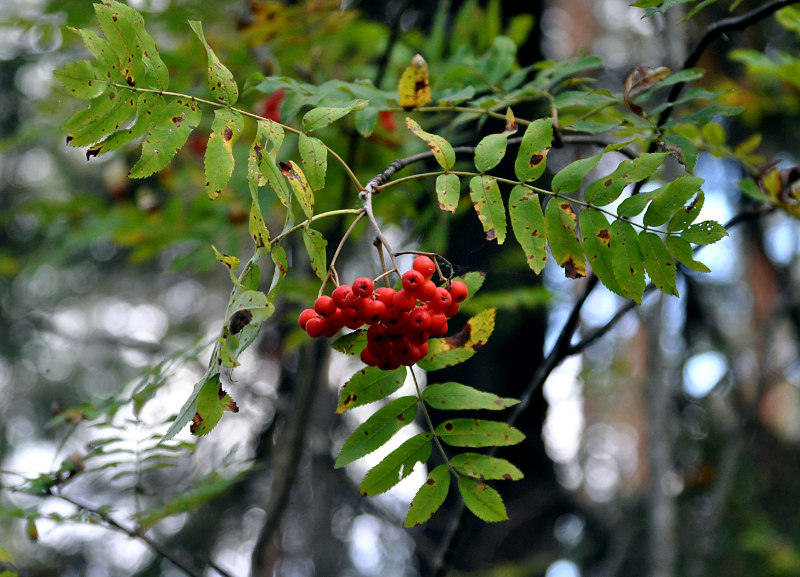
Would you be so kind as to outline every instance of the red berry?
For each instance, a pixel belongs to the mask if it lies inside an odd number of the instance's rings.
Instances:
[[[437,287],[435,283],[431,280],[427,278],[416,294],[417,298],[422,302],[426,303],[430,301],[435,295]]]
[[[302,311],[299,316],[298,321],[299,326],[303,329],[305,329],[307,321],[312,318],[316,317],[317,315],[316,311],[310,308],[307,308]]]
[[[360,357],[362,362],[369,366],[378,366],[380,361],[373,355],[370,352],[368,348],[362,350]]]
[[[417,293],[424,283],[426,279],[424,277],[418,270],[408,270],[402,276],[402,283],[403,289],[411,293]]]
[[[355,330],[363,326],[364,322],[359,318],[358,313],[354,308],[345,308],[341,309],[342,317],[344,321],[344,326],[350,329]]]
[[[336,304],[339,308],[343,309],[349,306],[349,304],[347,301],[347,296],[352,293],[352,286],[345,284],[343,284],[334,289],[331,296]]]
[[[429,334],[432,336],[443,336],[447,331],[447,318],[444,312],[438,311],[433,311],[431,314],[431,323],[428,329]]]
[[[417,345],[421,345],[427,342],[430,336],[427,331],[412,330],[408,330],[404,332],[409,343]]]
[[[371,278],[365,277],[360,277],[353,282],[352,289],[353,293],[357,296],[365,298],[372,296],[374,289],[374,283]]]
[[[466,284],[461,281],[454,281],[450,284],[449,291],[454,302],[459,303],[463,302],[467,298],[468,294],[468,289]]]
[[[388,332],[392,334],[400,334],[405,330],[407,323],[408,313],[394,308],[387,310],[382,320],[387,329]]]
[[[313,338],[318,337],[322,335],[326,328],[325,320],[322,317],[316,316],[311,318],[306,322],[305,329],[309,336]]]
[[[386,312],[386,307],[384,303],[378,300],[368,299],[363,299],[363,304],[357,309],[359,318],[368,324],[376,324]]]
[[[422,255],[415,258],[413,262],[412,268],[415,270],[420,272],[426,279],[429,279],[434,273],[436,269],[436,266],[433,260],[427,256]]]
[[[438,287],[433,298],[428,305],[430,309],[443,312],[448,309],[452,302],[451,294],[443,287]]]
[[[415,330],[424,332],[429,328],[431,321],[431,313],[422,307],[418,307],[410,312],[407,323],[407,326]]]
[[[380,287],[374,291],[377,299],[384,303],[387,307],[391,307],[394,294],[396,294],[395,288],[387,287]]]
[[[326,326],[332,331],[331,335],[325,335],[328,336],[332,336],[343,328],[347,322],[344,314],[343,309],[336,309],[336,312],[332,315],[328,317],[325,317]]]
[[[328,317],[333,315],[338,309],[338,308],[332,297],[323,295],[316,299],[314,306],[314,310],[323,317]]]
[[[403,289],[395,293],[393,297],[393,308],[399,311],[410,311],[415,308],[417,303],[415,295]]]
[[[460,304],[454,300],[445,312],[446,317],[449,319],[454,317],[459,312]]]

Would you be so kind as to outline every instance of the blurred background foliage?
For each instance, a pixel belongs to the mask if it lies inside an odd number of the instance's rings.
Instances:
[[[422,472],[385,496],[363,500],[356,489],[365,466],[333,471],[333,456],[357,422],[335,416],[336,391],[356,367],[350,360],[306,340],[293,321],[318,291],[301,247],[288,246],[293,273],[275,314],[226,384],[242,409],[206,438],[157,442],[203,368],[208,343],[218,332],[231,286],[209,246],[237,255],[247,246],[248,191],[239,169],[223,195],[212,204],[203,192],[204,125],[166,171],[137,182],[124,176],[139,154],[136,149],[87,160],[83,150],[67,148],[60,126],[78,106],[54,80],[52,70],[85,54],[77,36],[66,28],[92,26],[91,2],[42,0],[0,4],[0,327],[0,575],[159,575],[202,574],[306,576],[431,575],[443,550],[454,575],[624,576],[716,575],[791,576],[800,573],[799,471],[800,411],[798,226],[782,210],[768,210],[736,185],[762,166],[732,160],[756,153],[787,172],[796,165],[800,11],[792,6],[713,43],[700,60],[708,90],[727,90],[725,104],[744,107],[743,114],[683,133],[700,150],[695,173],[706,179],[706,218],[743,217],[728,239],[699,253],[714,272],[680,276],[681,299],[651,295],[598,340],[555,370],[518,423],[529,439],[503,454],[525,471],[525,481],[501,488],[512,520],[495,526],[466,520],[450,546],[444,543],[457,505],[450,501],[425,527],[406,532],[399,527]],[[471,84],[469,69],[501,33],[517,43],[519,68],[591,53],[604,59],[596,85],[618,93],[634,65],[679,67],[707,26],[770,2],[664,2],[673,8],[650,16],[622,0],[498,1],[385,2],[130,0],[141,10],[171,72],[172,90],[203,94],[206,74],[186,20],[202,20],[207,39],[244,88],[278,75],[313,84],[362,78],[391,93],[404,66],[417,50],[427,56],[433,85]],[[535,278],[517,251],[487,244],[468,210],[451,217],[437,210],[431,182],[389,188],[375,208],[391,226],[394,247],[439,251],[461,270],[487,271],[486,298],[500,305],[496,334],[466,368],[455,368],[445,376],[511,397],[523,392],[584,288],[554,267]],[[349,124],[319,134],[367,179],[420,147],[403,129],[401,114],[388,114],[365,140]],[[598,286],[582,308],[580,338],[608,324],[625,302]],[[356,237],[339,272],[345,279],[378,272],[368,236]],[[293,105],[285,93],[243,89],[241,107],[274,118]],[[358,199],[340,171],[331,168],[318,210],[354,205]],[[475,140],[475,125],[447,126],[448,117],[432,115],[425,120],[455,143]],[[553,149],[549,173],[594,149]],[[269,229],[279,229],[283,218],[263,201]],[[333,222],[324,230],[332,246],[347,225]],[[515,112],[523,118],[548,113],[535,107]],[[130,536],[143,527],[151,544]],[[241,138],[239,158],[246,154],[248,138]]]

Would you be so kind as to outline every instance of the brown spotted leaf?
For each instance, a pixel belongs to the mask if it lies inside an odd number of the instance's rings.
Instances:
[[[206,40],[203,32],[202,25],[199,21],[189,21],[190,26],[197,36],[203,45],[206,51],[208,60],[208,71],[207,82],[213,99],[217,102],[231,106],[235,104],[238,99],[238,87],[232,74],[228,68],[222,64]]]
[[[212,200],[216,198],[229,181],[234,169],[234,163],[233,146],[239,137],[244,127],[244,122],[240,113],[228,108],[215,109],[215,117],[212,123],[211,130],[204,158],[204,165],[206,181],[206,192]]]
[[[447,465],[442,464],[436,467],[430,472],[426,481],[420,488],[411,502],[404,524],[406,528],[414,527],[426,522],[443,504],[448,494],[450,485],[450,474]]]
[[[429,79],[428,67],[426,62],[420,54],[416,54],[409,65],[404,71],[398,84],[398,101],[401,107],[408,110],[424,106],[432,101]]]
[[[500,397],[492,393],[479,390],[469,386],[454,382],[428,385],[422,392],[422,398],[431,408],[443,410],[476,410],[480,409],[495,410],[501,410],[519,403],[518,399]]]
[[[507,228],[505,209],[499,187],[495,178],[486,175],[474,176],[470,181],[470,195],[476,212],[488,240],[502,245],[505,240]]]
[[[288,162],[280,162],[279,167],[282,174],[288,181],[294,193],[294,197],[297,199],[307,218],[311,218],[313,214],[314,204],[314,195],[306,177],[301,168],[290,159]]]
[[[586,268],[584,252],[575,230],[576,216],[568,200],[561,198],[552,198],[547,204],[545,211],[545,229],[551,252],[557,264],[563,268],[568,279],[586,276]]]
[[[451,464],[459,473],[482,480],[518,480],[523,478],[523,473],[515,466],[505,459],[469,452],[456,455],[451,459]]]
[[[164,109],[161,116],[145,139],[142,145],[142,153],[140,159],[132,168],[129,174],[130,178],[145,178],[165,168],[178,151],[182,148],[193,129],[197,127],[203,114],[195,102],[181,97],[169,103]]]
[[[448,445],[458,447],[476,447],[507,446],[517,444],[523,441],[525,436],[521,431],[503,422],[480,419],[459,418],[445,421],[436,427],[435,433]]]
[[[671,69],[663,66],[653,68],[649,67],[638,66],[630,73],[625,82],[623,95],[626,106],[637,115],[642,116],[646,116],[641,106],[634,103],[633,98],[637,95],[647,91],[670,74]]]
[[[477,350],[485,344],[493,331],[495,323],[496,308],[490,308],[479,313],[469,319],[461,331],[449,337],[430,339],[429,344],[429,353],[425,358],[418,362],[419,367],[427,371],[433,371],[464,362],[473,356]]]
[[[487,522],[497,522],[507,520],[508,516],[502,499],[497,491],[485,483],[468,477],[462,476],[458,478],[458,487],[465,504],[469,510],[479,518]]]
[[[359,371],[352,376],[340,391],[336,413],[342,413],[353,408],[374,402],[386,397],[400,388],[404,383],[406,376],[406,370],[404,366],[392,371],[385,371],[377,367],[370,366]]]
[[[544,217],[538,195],[533,190],[518,184],[512,190],[508,202],[509,216],[515,237],[522,248],[529,266],[537,275],[544,269],[547,257],[547,242]]]

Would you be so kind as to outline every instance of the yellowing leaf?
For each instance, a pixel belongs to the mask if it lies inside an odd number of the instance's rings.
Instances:
[[[402,75],[398,85],[398,101],[401,107],[407,110],[411,110],[425,105],[432,101],[430,89],[427,63],[420,54],[416,54],[412,59],[411,63],[405,70]]]

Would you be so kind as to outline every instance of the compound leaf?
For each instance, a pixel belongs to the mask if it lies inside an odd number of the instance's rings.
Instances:
[[[86,146],[94,143],[125,126],[133,120],[136,112],[136,97],[127,90],[115,90],[111,89],[90,101],[89,106],[73,115],[62,127],[68,134],[67,140],[71,146]]]
[[[693,255],[693,251],[689,242],[683,238],[675,236],[668,236],[666,239],[666,246],[672,256],[682,264],[691,270],[706,273],[711,271],[704,263],[694,260]]]
[[[370,469],[360,484],[360,491],[363,496],[371,496],[385,492],[410,475],[417,463],[425,463],[431,455],[431,433],[420,433],[407,440],[383,459],[379,464]]]
[[[547,241],[545,230],[545,221],[538,195],[530,189],[521,185],[517,185],[512,190],[508,202],[509,216],[515,237],[523,250],[529,267],[538,275],[545,266],[547,255],[546,247]]]
[[[393,401],[377,411],[356,429],[345,442],[335,462],[335,468],[341,468],[354,461],[363,457],[379,448],[384,444],[399,430],[412,422],[417,412],[417,398],[413,396],[404,396]]]
[[[359,371],[352,376],[340,391],[336,413],[342,413],[356,407],[377,401],[386,397],[400,388],[404,383],[406,376],[406,370],[404,366],[391,371],[384,371],[377,367],[369,366]]]
[[[481,391],[469,386],[454,382],[429,385],[422,392],[422,398],[431,408],[445,410],[463,410],[478,409],[501,410],[519,403],[518,399],[500,397],[492,393]]]
[[[303,127],[305,131],[309,132],[329,126],[334,122],[356,110],[363,109],[369,102],[365,100],[356,100],[344,107],[320,107],[309,110],[304,116],[302,120]]]
[[[507,512],[501,497],[497,491],[485,483],[468,477],[462,476],[458,478],[458,488],[466,506],[471,512],[484,521],[489,522],[498,522],[508,519]]]
[[[476,447],[507,446],[517,444],[524,440],[525,436],[521,431],[503,422],[479,419],[458,418],[446,421],[437,426],[435,432],[447,445],[458,447]]]
[[[294,192],[294,196],[298,201],[306,217],[310,219],[313,214],[314,204],[314,195],[312,190],[305,175],[299,166],[291,160],[287,162],[280,162],[279,167],[282,174],[288,181]]]
[[[693,225],[681,232],[681,237],[691,243],[703,245],[712,244],[729,235],[724,227],[716,221],[707,220]]]
[[[436,467],[430,472],[426,481],[420,488],[411,503],[403,525],[407,528],[417,526],[427,521],[443,504],[448,494],[450,486],[450,475],[447,466],[443,464]]]
[[[580,159],[568,165],[561,170],[553,177],[552,186],[554,192],[566,194],[577,191],[586,175],[598,164],[603,155],[602,153],[584,159]]]
[[[105,92],[108,85],[104,72],[98,69],[93,61],[86,60],[71,62],[54,71],[54,75],[74,97],[84,99],[90,99],[98,97]]]
[[[87,151],[87,157],[98,156],[116,150],[133,141],[143,136],[149,131],[162,115],[165,105],[164,99],[161,95],[152,93],[140,93],[137,99],[136,110],[136,120],[132,126],[118,130],[92,146]]]
[[[643,220],[644,225],[653,227],[663,225],[674,215],[699,191],[704,181],[701,177],[680,177],[657,189],[657,193],[644,215]]]

